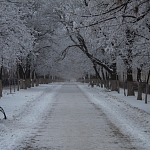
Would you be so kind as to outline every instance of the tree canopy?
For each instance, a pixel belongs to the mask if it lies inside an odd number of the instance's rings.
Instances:
[[[143,71],[148,72],[150,64],[149,48],[150,46],[150,0],[97,0],[93,1],[87,0],[42,0],[9,0],[7,1],[0,1],[1,12],[0,19],[1,19],[0,26],[0,44],[1,46],[0,51],[1,59],[3,56],[3,66],[9,69],[10,68],[10,64],[14,66],[19,62],[21,66],[25,66],[27,62],[27,56],[31,53],[35,56],[33,66],[38,75],[59,75],[67,78],[83,76],[87,74],[94,74],[101,68],[105,69],[110,74],[119,73],[123,70],[128,73],[131,73],[138,68],[142,69]]]

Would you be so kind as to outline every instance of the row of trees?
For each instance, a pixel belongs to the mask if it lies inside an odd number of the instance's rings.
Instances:
[[[111,79],[111,90],[117,90],[117,83],[118,75],[121,75],[121,71],[126,73],[126,79],[128,83],[128,91],[127,96],[134,95],[133,84],[133,72],[137,71],[137,80],[139,83],[139,91],[142,91],[140,85],[142,80],[141,75],[142,70],[146,75],[149,71],[150,61],[149,53],[150,39],[150,0],[143,0],[139,1],[133,0],[103,0],[91,1],[85,0],[83,1],[78,1],[74,2],[66,1],[64,2],[62,7],[56,8],[55,12],[56,12],[59,22],[64,26],[63,30],[70,39],[71,43],[66,47],[62,53],[62,58],[64,58],[69,51],[75,47],[84,53],[91,62],[95,71],[95,73],[100,80],[102,79],[105,80],[107,78]],[[137,99],[141,99],[141,92]],[[149,79],[147,77],[147,84]]]
[[[128,96],[134,95],[133,86],[133,72],[137,72],[137,80],[141,85],[141,72],[147,74],[149,72],[150,60],[149,53],[150,41],[150,0],[97,0],[93,1],[89,0],[78,0],[74,1],[70,0],[31,0],[11,0],[7,1],[0,1],[1,12],[0,33],[0,55],[3,60],[1,65],[9,70],[17,70],[19,65],[19,76],[22,78],[30,78],[34,75],[39,76],[60,76],[64,78],[79,78],[80,76],[85,77],[86,75],[95,74],[99,80],[103,80],[107,82],[107,79],[111,80],[111,90],[117,90],[117,84],[118,76],[123,76],[122,73],[125,72],[128,85]],[[141,99],[141,93],[138,98]]]
[[[23,16],[23,12],[20,11],[19,6],[18,8],[15,4],[6,1],[0,2],[0,15],[1,13],[0,20],[1,18],[0,25],[0,63],[1,65],[0,80],[2,80],[2,74],[5,67],[7,72],[9,72],[9,77],[11,77],[13,75],[12,70],[17,70],[17,61],[19,61],[20,57],[25,57],[28,53],[28,52],[32,50],[32,41],[35,39],[33,38],[35,37],[31,36],[30,31],[26,26],[25,24],[25,20],[21,19],[21,16]],[[3,89],[2,88],[2,82],[0,82],[0,89]],[[2,97],[2,90],[1,90],[0,94]]]

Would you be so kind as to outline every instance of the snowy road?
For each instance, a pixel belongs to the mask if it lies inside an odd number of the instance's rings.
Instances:
[[[65,84],[52,87],[53,86],[48,87],[40,94],[37,97],[26,104],[18,114],[14,116],[13,120],[9,120],[3,123],[7,123],[7,132],[3,132],[0,140],[1,140],[0,148],[4,150],[146,150],[143,145],[137,144],[137,143],[141,142],[140,139],[133,136],[127,135],[122,132],[120,125],[117,126],[114,122],[118,119],[114,119],[110,117],[114,115],[107,116],[109,115],[107,108],[106,111],[102,103],[102,107],[93,100],[93,98],[90,98],[82,88],[76,84],[70,83],[65,83]],[[7,139],[12,140],[8,143],[1,143]],[[100,93],[103,101],[105,97],[104,93]],[[122,113],[126,112],[125,108],[121,107]],[[113,105],[118,108],[119,103]],[[122,127],[126,126],[125,121]],[[116,114],[114,112],[112,109],[112,113]],[[129,118],[123,118],[124,120]],[[109,103],[107,106],[109,107]]]

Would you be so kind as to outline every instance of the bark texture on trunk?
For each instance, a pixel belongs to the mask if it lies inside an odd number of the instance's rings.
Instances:
[[[2,97],[2,80],[0,78],[0,97]]]
[[[27,88],[31,88],[31,80],[30,79],[26,79]]]
[[[139,82],[138,85],[138,93],[137,100],[142,100],[142,82]]]
[[[23,83],[23,79],[20,79],[20,89],[24,89]]]
[[[31,84],[33,88],[34,86],[34,79],[32,79]]]
[[[145,104],[147,104],[147,97],[149,85],[148,82],[149,84],[150,71],[149,69],[149,71],[146,84],[146,89],[145,100]]]
[[[117,82],[117,80],[111,80],[111,91],[118,91]]]
[[[40,79],[36,78],[36,86],[39,86],[39,80]]]
[[[127,90],[128,88],[127,96],[135,96],[134,90],[133,87],[133,82],[132,81],[128,81],[127,84]]]

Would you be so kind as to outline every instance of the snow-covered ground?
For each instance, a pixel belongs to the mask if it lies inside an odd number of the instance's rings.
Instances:
[[[128,97],[123,95],[123,91],[122,89],[119,95],[117,92],[109,92],[108,90],[102,89],[98,87],[94,88],[87,87],[87,85],[79,85],[80,88],[92,102],[101,108],[102,108],[105,113],[114,125],[121,130],[122,133],[128,136],[132,139],[136,139],[134,144],[140,146],[144,149],[150,150],[150,98],[148,94],[148,104],[145,104],[143,100],[142,101],[136,100],[136,97],[137,93],[135,93],[135,96]],[[143,99],[145,95],[143,93]],[[139,142],[136,141],[139,140]]]
[[[25,90],[16,91],[15,93],[10,94],[8,89],[3,89],[3,96],[0,100],[0,104],[4,109],[7,116],[7,120],[2,119],[3,117],[2,113],[0,113],[0,149],[7,150],[13,150],[22,139],[26,136],[32,136],[32,126],[34,126],[41,121],[38,119],[50,105],[48,104],[53,103],[53,99],[57,96],[57,93],[64,83],[53,83],[46,85],[42,85]],[[142,101],[136,100],[136,96],[128,97],[123,95],[123,89],[119,94],[115,92],[108,92],[107,90],[97,87],[91,88],[86,84],[78,83],[74,83],[80,88],[93,104],[102,109],[102,110],[107,116],[112,123],[117,128],[132,141],[132,144],[144,150],[149,150],[150,148],[150,98],[148,95],[148,104],[145,104],[143,99]],[[143,96],[144,99],[144,93]]]
[[[25,90],[21,90],[11,94],[9,94],[9,90],[3,90],[3,96],[0,100],[0,105],[5,111],[7,118],[7,120],[0,120],[0,149],[7,150],[13,150],[20,141],[21,141],[24,136],[32,134],[32,126],[34,126],[41,121],[37,118],[39,117],[40,119],[40,115],[42,115],[48,104],[52,101],[56,94],[57,89],[58,89],[63,85],[53,84],[51,85],[43,85],[29,89]],[[1,114],[0,113],[2,119],[3,116],[1,112]],[[47,94],[44,93],[49,93]]]

